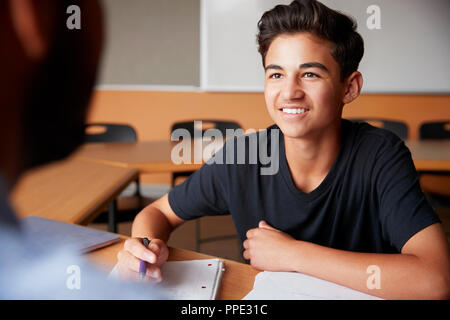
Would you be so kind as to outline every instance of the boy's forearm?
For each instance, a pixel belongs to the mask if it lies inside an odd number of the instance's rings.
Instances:
[[[165,216],[160,210],[156,208],[151,206],[146,206],[135,218],[132,227],[132,237],[146,237],[150,239],[160,239],[167,243],[168,240],[173,229],[169,222]]]
[[[326,247],[307,242],[299,241],[298,246],[299,255],[295,263],[297,271],[330,281],[376,296],[388,299],[448,299],[448,290],[446,281],[434,275],[437,273],[432,270],[416,256],[405,254],[387,254],[361,253],[339,250]],[[379,288],[374,288],[377,283],[377,274],[379,274]]]

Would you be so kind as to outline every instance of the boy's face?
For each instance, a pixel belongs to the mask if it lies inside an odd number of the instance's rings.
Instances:
[[[265,60],[266,69],[265,74],[265,100],[270,115],[286,137],[295,138],[316,138],[322,136],[329,130],[335,130],[336,126],[340,121],[344,94],[344,84],[340,80],[340,67],[330,54],[332,43],[307,33],[299,33],[291,35],[281,35],[274,39],[269,48]]]

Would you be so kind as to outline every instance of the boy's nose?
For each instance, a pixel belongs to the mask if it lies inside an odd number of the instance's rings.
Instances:
[[[299,82],[296,79],[286,80],[284,87],[282,89],[282,95],[283,99],[288,100],[296,100],[300,99],[304,96],[304,92],[302,87]]]

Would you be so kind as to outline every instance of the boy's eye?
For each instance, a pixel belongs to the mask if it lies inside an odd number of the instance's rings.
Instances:
[[[282,75],[279,73],[275,73],[271,75],[268,77],[272,79],[277,79],[281,78]]]
[[[305,78],[315,78],[319,76],[314,73],[310,72],[306,72],[304,75]]]

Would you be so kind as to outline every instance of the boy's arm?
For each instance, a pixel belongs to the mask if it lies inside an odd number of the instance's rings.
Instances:
[[[140,261],[143,260],[149,263],[147,266],[147,275],[146,279],[150,281],[162,281],[162,276],[160,267],[166,262],[169,254],[168,248],[166,244],[172,231],[185,220],[180,219],[172,210],[168,201],[168,194],[157,200],[142,210],[136,217],[133,223],[132,230],[132,238],[125,241],[123,249],[118,254],[118,262],[117,266],[120,279],[139,280]],[[138,238],[145,238],[152,239],[147,249]]]
[[[388,299],[450,299],[450,268],[449,245],[440,224],[436,223],[422,230],[409,239],[403,247],[400,254],[358,253],[334,249],[303,241],[298,241],[286,234],[262,222],[258,228],[249,230],[247,234],[248,239],[244,243],[244,258],[249,259],[252,265],[258,269],[274,271],[295,271],[307,274],[361,291],[376,296]],[[368,282],[375,276],[372,270],[379,270],[380,280],[380,289],[369,289]],[[377,266],[368,271],[369,266]]]
[[[168,193],[162,197],[146,207],[135,217],[132,227],[132,237],[146,237],[150,239],[160,239],[166,242],[168,241],[170,234],[175,228],[184,222],[184,220],[180,218],[175,214],[170,206],[168,199]]]

